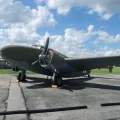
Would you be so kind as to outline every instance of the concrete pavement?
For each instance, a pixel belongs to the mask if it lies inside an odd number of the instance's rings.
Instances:
[[[35,74],[37,75],[28,75],[27,80],[28,81],[21,83],[23,82],[17,83],[16,80],[16,76],[12,75],[0,75],[0,111],[9,110],[21,110],[30,109],[28,110],[35,109],[47,109],[51,108],[68,107],[81,106],[85,105],[89,108],[88,109],[84,109],[68,111],[59,112],[47,113],[31,114],[25,115],[27,114],[15,115],[7,115],[6,117],[2,116],[0,116],[0,120],[13,120],[17,118],[19,120],[41,120],[39,119],[46,120],[79,120],[96,120],[107,119],[105,120],[112,119],[120,119],[120,105],[114,106],[102,107],[101,104],[104,103],[116,103],[120,102],[120,75],[93,75],[90,80],[86,77],[82,77],[74,79],[65,79],[61,88],[51,88],[51,79],[47,80],[45,76]]]

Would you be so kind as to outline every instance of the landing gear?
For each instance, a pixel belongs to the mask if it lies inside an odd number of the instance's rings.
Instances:
[[[20,81],[25,81],[26,77],[25,72],[27,71],[23,71],[19,73],[17,79]]]
[[[88,74],[88,78],[90,78],[90,74]]]
[[[62,78],[59,73],[53,73],[52,82],[53,85],[57,85],[59,88],[62,84]]]

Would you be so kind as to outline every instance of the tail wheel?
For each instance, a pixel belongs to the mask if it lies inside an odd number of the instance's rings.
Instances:
[[[58,87],[62,86],[62,77],[60,75],[56,75],[54,72],[52,79],[52,83],[53,85],[57,85]]]

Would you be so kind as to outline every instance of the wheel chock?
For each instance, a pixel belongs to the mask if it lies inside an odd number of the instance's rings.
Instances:
[[[57,88],[59,86],[56,85],[52,85],[52,88]]]
[[[16,80],[16,82],[21,82],[18,80]]]

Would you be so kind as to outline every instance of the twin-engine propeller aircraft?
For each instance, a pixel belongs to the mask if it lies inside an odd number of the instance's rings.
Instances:
[[[79,58],[70,58],[52,49],[48,48],[49,42],[49,38],[47,38],[45,46],[37,45],[32,45],[31,47],[25,46],[13,45],[9,45],[2,48],[0,52],[1,52],[1,56],[8,62],[13,65],[16,66],[21,69],[22,73],[21,71],[18,75],[18,80],[20,81],[24,81],[26,78],[26,70],[32,71],[38,73],[43,74],[48,76],[52,76],[52,84],[54,85],[61,86],[62,84],[62,77],[77,77],[87,75],[90,77],[90,73],[91,69],[100,68],[98,69],[108,67],[110,72],[112,72],[113,65],[119,65],[120,63],[120,56],[109,56],[97,57]]]

